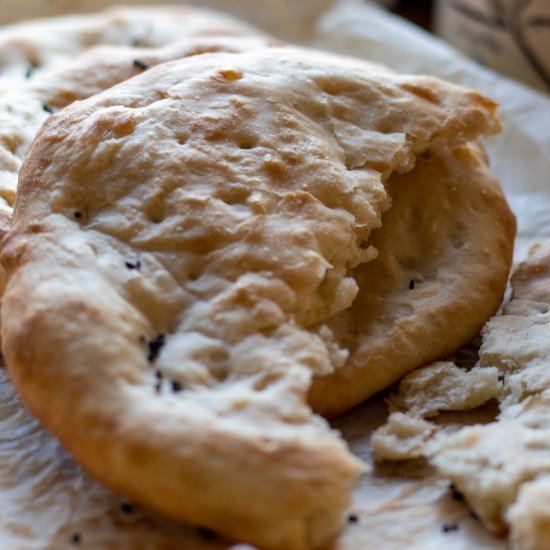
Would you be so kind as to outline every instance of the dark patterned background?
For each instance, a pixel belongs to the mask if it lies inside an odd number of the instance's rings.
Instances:
[[[401,0],[396,2],[395,1],[395,6],[391,11],[400,15],[425,28],[430,29],[431,27],[431,16],[433,4],[433,0]]]

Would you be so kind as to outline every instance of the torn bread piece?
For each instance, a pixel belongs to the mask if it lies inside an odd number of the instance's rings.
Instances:
[[[18,173],[27,150],[43,122],[53,113],[73,102],[96,94],[161,62],[216,51],[235,52],[271,46],[279,43],[249,26],[230,17],[203,10],[173,6],[149,8],[117,8],[86,17],[69,16],[35,21],[0,29],[0,212],[9,217],[15,199]]]
[[[306,402],[313,377],[326,376],[345,365],[349,352],[336,335],[331,319],[351,306],[361,290],[354,270],[379,254],[368,239],[391,204],[389,175],[412,170],[419,154],[477,157],[459,144],[499,129],[494,104],[479,94],[427,77],[398,76],[359,61],[293,48],[268,48],[236,54],[208,54],[163,64],[91,98],[73,104],[46,120],[22,167],[12,229],[4,241],[2,260],[9,278],[2,309],[2,341],[8,369],[26,404],[92,474],[119,492],[172,517],[210,528],[268,549],[318,548],[332,539],[342,526],[351,484],[365,468]],[[498,214],[504,234],[513,233],[513,220],[507,210]],[[491,188],[483,192],[500,208],[503,195]]]
[[[479,407],[491,399],[497,399],[502,389],[497,368],[491,367],[484,368],[477,365],[470,369],[464,369],[449,361],[439,361],[427,366],[416,369],[401,380],[398,393],[390,397],[390,410],[404,410],[422,418],[430,418],[446,411],[465,411]]]
[[[379,461],[400,461],[411,460],[424,457],[426,453],[426,445],[433,436],[437,429],[436,425],[419,416],[398,412],[393,412],[388,417],[385,423],[374,431],[371,437],[371,443],[375,459]]]
[[[521,415],[514,419],[502,418],[490,424],[465,427],[453,435],[439,438],[432,447],[430,460],[442,474],[451,479],[468,503],[488,529],[497,534],[505,534],[509,527],[507,517],[507,512],[517,499],[519,490],[524,483],[550,473],[550,428],[544,414],[550,403],[547,399],[533,410],[531,418]],[[532,424],[538,420],[546,424],[540,425]]]
[[[371,439],[374,456],[377,461],[403,461],[429,457],[434,437],[440,435],[440,430],[455,431],[460,428],[450,423],[438,423],[430,420],[445,412],[456,412],[471,411],[500,396],[502,388],[498,370],[494,367],[485,368],[476,366],[470,369],[462,368],[449,361],[441,361],[416,369],[401,380],[398,391],[390,396],[389,401],[390,414],[386,422],[373,432]]]
[[[548,481],[550,472],[550,380],[547,373],[550,354],[547,337],[550,305],[550,243],[543,243],[533,248],[528,259],[512,275],[512,296],[501,314],[492,318],[484,328],[479,365],[469,372],[476,372],[476,385],[461,383],[449,385],[453,377],[447,377],[438,400],[449,401],[456,392],[463,393],[468,400],[479,395],[480,373],[487,380],[497,374],[500,388],[495,394],[500,406],[500,412],[495,422],[455,428],[451,431],[442,430],[433,424],[420,432],[414,422],[425,422],[421,415],[430,411],[429,398],[435,386],[428,391],[414,383],[401,382],[406,391],[393,402],[410,412],[401,412],[373,437],[381,458],[390,460],[427,457],[442,475],[450,479],[488,530],[499,535],[508,534],[513,549],[542,549],[548,546],[548,509],[543,503],[550,493]],[[426,379],[430,367],[420,372],[420,379]],[[412,425],[417,428],[406,431],[401,427]],[[408,376],[415,378],[417,370]],[[458,410],[454,404],[450,410]]]
[[[448,356],[476,336],[488,318],[496,312],[502,300],[512,259],[515,222],[498,183],[489,169],[483,150],[474,142],[437,153],[429,152],[417,159],[415,171],[404,174],[394,174],[388,181],[389,194],[393,197],[393,204],[382,220],[382,227],[374,232],[369,243],[380,252],[376,260],[357,266],[352,273],[360,290],[351,306],[327,321],[339,345],[350,351],[346,366],[327,376],[316,378],[309,396],[314,408],[327,416],[334,416],[395,382],[414,368]]]
[[[536,517],[530,519],[525,511],[533,508],[545,489],[550,468],[550,379],[548,375],[548,363],[550,356],[547,334],[550,321],[550,243],[546,242],[535,247],[526,261],[522,263],[512,276],[513,297],[502,314],[491,319],[484,330],[484,341],[480,351],[480,363],[487,367],[496,366],[503,382],[500,403],[501,412],[497,421],[489,425],[468,427],[451,437],[440,440],[431,460],[444,475],[451,477],[471,506],[490,530],[501,534],[509,530],[517,548],[537,548],[534,541],[547,541],[547,530],[543,521]]]
[[[550,539],[550,476],[541,476],[534,480],[522,483],[519,489],[518,495],[513,505],[508,509],[507,520],[511,527],[510,538],[510,545],[513,550],[547,550]]]

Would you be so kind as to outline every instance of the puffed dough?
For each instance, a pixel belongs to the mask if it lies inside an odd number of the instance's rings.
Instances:
[[[480,325],[480,310],[490,314],[505,283],[514,223],[496,183],[486,175],[486,162],[477,146],[464,144],[499,129],[494,103],[481,95],[428,77],[401,76],[360,61],[289,47],[202,55],[163,64],[49,117],[27,155],[21,172],[12,228],[5,239],[1,258],[9,276],[2,309],[2,347],[11,376],[27,405],[91,473],[111,487],[169,516],[208,527],[267,549],[302,549],[326,545],[341,528],[351,485],[365,469],[323,419],[313,413],[307,402],[309,387],[316,408],[327,413],[345,409],[416,365],[388,362],[372,375],[355,365],[364,352],[354,327],[364,328],[365,312],[356,305],[370,302],[369,266],[383,271],[398,259],[408,260],[386,286],[373,276],[373,284],[408,315],[382,350],[422,336],[448,342],[436,354],[462,342],[450,329],[468,337]],[[453,324],[429,323],[421,330],[409,330],[416,320],[404,303],[413,299],[423,313],[430,303],[437,315],[449,320],[441,301],[472,312],[472,321],[460,317]],[[346,371],[348,396],[339,381],[333,381],[335,397],[315,393],[318,381]],[[403,219],[391,220],[392,193],[396,206],[402,193],[416,204]],[[464,217],[464,225],[450,221],[438,230],[428,220],[441,203],[446,216]],[[480,179],[481,189],[470,202],[461,195],[466,176]],[[409,232],[416,244],[426,238],[433,250],[420,247],[408,251],[394,238]],[[484,221],[483,211],[488,217],[476,250],[467,223]],[[456,299],[470,270],[482,287]],[[440,198],[411,199],[426,186]],[[447,193],[461,205],[457,212],[448,207]],[[417,273],[418,288],[409,289],[409,273]],[[424,182],[423,174],[437,176],[440,186]],[[488,247],[494,245],[503,258],[494,261]],[[335,321],[352,317],[348,331]],[[429,357],[421,340],[419,358]],[[389,235],[382,228],[387,210]],[[395,291],[403,281],[407,295]],[[455,165],[461,176],[449,175]]]
[[[139,73],[146,68],[165,61],[215,51],[240,51],[274,45],[278,42],[250,26],[227,15],[200,9],[174,6],[153,7],[120,7],[85,16],[64,16],[21,23],[0,29],[0,225],[11,213],[16,194],[18,173],[28,148],[44,121],[54,112],[77,100],[91,96]]]

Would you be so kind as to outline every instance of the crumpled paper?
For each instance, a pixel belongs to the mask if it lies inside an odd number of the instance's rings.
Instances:
[[[486,142],[494,170],[501,180],[518,220],[516,259],[522,259],[532,243],[550,236],[550,208],[545,207],[550,198],[550,127],[544,119],[550,111],[549,97],[480,67],[432,36],[372,5],[352,0],[343,0],[334,4],[329,0],[271,0],[261,3],[256,0],[205,0],[194,4],[218,7],[250,20],[267,31],[290,41],[382,62],[401,72],[430,73],[483,91],[500,102],[504,126],[503,134]],[[210,533],[179,525],[138,508],[103,487],[81,471],[55,439],[44,432],[20,403],[4,371],[0,368],[0,547],[21,550],[89,548],[98,549],[223,549],[244,550],[250,547],[221,540]],[[357,550],[366,548],[436,550],[445,544],[446,550],[475,549],[499,550],[507,547],[506,542],[487,533],[449,486],[448,480],[440,478],[426,464],[420,462],[401,465],[375,465],[374,475],[366,477],[354,490],[353,519],[335,546],[335,550]],[[352,450],[366,461],[372,463],[369,436],[386,418],[387,409],[383,395],[372,399],[335,421],[334,426],[342,431]],[[79,2],[38,0],[0,0],[0,22],[70,10],[92,11],[113,3],[101,0]],[[464,422],[480,421],[480,417],[467,413],[460,418]]]

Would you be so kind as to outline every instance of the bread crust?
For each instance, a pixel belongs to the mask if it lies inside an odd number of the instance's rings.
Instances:
[[[314,379],[309,399],[315,409],[327,416],[335,416],[395,382],[414,368],[446,357],[473,339],[501,304],[513,255],[515,220],[499,184],[488,167],[484,152],[478,144],[471,143],[437,154],[428,154],[421,158],[412,172],[390,178],[389,187],[394,203],[370,241],[380,253],[376,259],[357,268],[354,275],[360,289],[352,307],[331,319],[330,325],[339,343],[350,350],[350,356],[344,367],[327,376]]]
[[[17,188],[18,173],[28,148],[46,119],[53,113],[75,101],[85,99],[162,62],[212,51],[240,51],[276,45],[280,43],[248,25],[230,16],[206,10],[174,6],[157,6],[153,8],[120,7],[85,16],[65,16],[27,22],[0,29],[0,213],[10,216]]]

